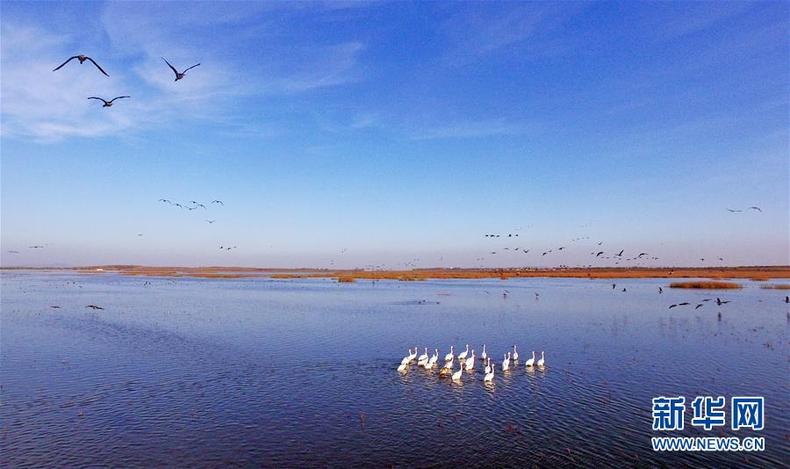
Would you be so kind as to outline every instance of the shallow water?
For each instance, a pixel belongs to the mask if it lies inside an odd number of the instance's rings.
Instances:
[[[788,305],[783,302],[786,292],[761,289],[755,282],[738,291],[656,290],[665,280],[618,280],[615,291],[607,280],[539,279],[337,283],[330,280],[206,279],[170,279],[5,272],[2,276],[0,347],[2,359],[2,415],[0,463],[4,466],[80,464],[197,466],[236,465],[293,466],[339,465],[464,466],[676,465],[711,466],[779,466],[790,461],[790,421],[788,417]],[[765,395],[766,429],[760,432],[723,430],[724,435],[766,437],[765,453],[654,453],[651,448],[651,398],[661,395],[693,397],[697,395]],[[415,367],[402,377],[395,370],[408,347],[437,347],[442,358],[452,344],[459,352],[467,342],[479,352],[483,343],[498,363],[513,344],[518,344],[522,365],[506,373],[498,372],[492,386],[483,385],[481,362],[457,384]],[[546,350],[546,369],[526,372],[522,364],[532,350]],[[665,432],[664,436],[721,436],[721,430],[706,432],[689,426],[690,407],[684,432]],[[729,304],[691,309],[700,299],[719,296],[733,301]],[[681,301],[692,301],[691,307],[667,308]],[[101,305],[105,310],[85,309],[86,304]]]

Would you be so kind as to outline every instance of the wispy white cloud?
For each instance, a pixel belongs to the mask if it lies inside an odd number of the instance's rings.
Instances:
[[[88,62],[81,65],[75,60],[54,74],[52,69],[74,53],[67,52],[63,45],[68,43],[68,38],[47,33],[36,27],[11,25],[4,22],[2,26],[2,82],[0,88],[3,135],[32,137],[42,140],[56,140],[69,135],[87,136],[104,134],[125,129],[132,125],[131,113],[135,107],[127,102],[120,103],[109,112],[94,101],[86,98],[90,96],[112,97],[129,92],[128,81],[121,75],[114,74],[111,80],[101,74]]]
[[[301,32],[279,24],[278,19],[287,24],[291,16],[303,12],[307,4],[296,2],[198,2],[186,8],[184,3],[170,2],[148,4],[155,12],[131,2],[110,3],[101,18],[113,46],[145,56],[135,70],[142,79],[162,90],[178,89],[180,93],[192,95],[212,89],[230,95],[265,95],[301,92],[353,82],[361,76],[356,71],[360,54],[364,47],[360,42],[348,41],[328,44],[308,42],[301,38]],[[178,83],[178,87],[173,86],[173,77],[162,61],[162,56],[183,68],[201,61],[200,74],[206,76],[202,83],[192,76],[189,85]],[[239,51],[253,51],[255,56],[243,56]],[[318,9],[324,4],[315,4]]]
[[[470,121],[458,121],[450,123],[432,125],[409,129],[407,133],[412,140],[456,139],[488,137],[506,135],[519,135],[529,133],[536,130],[536,125],[523,122],[518,122],[512,121],[502,118],[494,119]]]
[[[727,2],[697,2],[657,3],[653,5],[656,9],[649,15],[650,20],[656,23],[651,27],[643,27],[642,31],[656,40],[663,41],[673,40],[703,31],[721,22],[739,15],[754,6],[754,3],[743,1],[731,1]]]
[[[443,61],[450,65],[461,65],[510,46],[524,45],[523,53],[530,56],[555,55],[571,46],[567,37],[554,36],[551,34],[570,18],[579,13],[586,5],[582,3],[564,2],[558,4],[547,2],[534,2],[524,3],[518,2],[513,4],[500,4],[500,8],[487,8],[485,4],[465,4],[471,7],[464,9],[453,15],[443,24],[442,31],[448,41],[448,51]]]
[[[331,43],[289,42],[299,31],[281,28],[268,36],[260,27],[284,11],[302,11],[305,5],[252,2],[226,3],[213,2],[174,3],[109,2],[90,28],[91,41],[96,39],[95,29],[103,31],[106,44],[94,48],[103,51],[95,58],[110,72],[111,78],[104,77],[89,64],[72,63],[53,74],[52,69],[84,45],[77,35],[57,33],[42,24],[28,23],[23,25],[5,17],[2,24],[2,127],[0,131],[4,137],[22,137],[45,141],[56,141],[69,137],[95,137],[155,127],[186,119],[215,119],[220,122],[234,122],[232,117],[250,111],[243,100],[293,94],[351,83],[361,78],[359,60],[365,45],[356,41],[338,41]],[[110,109],[104,109],[95,102],[86,100],[88,96],[114,97],[122,94],[132,95],[132,99],[118,103]],[[163,55],[179,69],[201,62],[201,66],[190,71],[187,78],[176,83],[173,74],[162,60]],[[238,50],[252,51],[259,56],[243,57]],[[268,41],[265,46],[256,47],[264,38]]]

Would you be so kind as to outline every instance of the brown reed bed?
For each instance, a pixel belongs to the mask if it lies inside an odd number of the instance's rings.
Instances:
[[[672,282],[669,288],[703,289],[739,289],[743,287],[739,284],[734,282],[714,281],[690,281],[686,282]]]

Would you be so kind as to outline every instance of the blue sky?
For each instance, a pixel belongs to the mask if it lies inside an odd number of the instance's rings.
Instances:
[[[424,3],[334,2],[302,3],[225,2],[155,3],[2,2],[1,147],[1,265],[77,265],[107,263],[274,266],[489,266],[608,265],[613,261],[590,258],[598,240],[605,251],[647,252],[659,258],[644,265],[681,265],[752,264],[790,264],[789,232],[790,56],[788,45],[790,6],[787,2]],[[188,212],[156,202],[160,197],[178,201],[222,199],[226,206]],[[110,79],[75,61],[53,74],[54,67],[78,52],[94,57],[110,74]],[[201,62],[178,83],[159,56],[181,68]],[[86,97],[132,95],[107,110]],[[519,233],[518,241],[484,238],[485,233]],[[764,212],[729,213],[755,204]],[[561,245],[568,248],[543,257],[539,253]],[[219,245],[237,245],[237,250],[219,252]]]

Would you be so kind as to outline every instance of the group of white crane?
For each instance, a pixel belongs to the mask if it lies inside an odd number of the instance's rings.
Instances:
[[[473,348],[470,355],[469,343],[465,350],[456,356],[452,345],[450,351],[444,356],[445,364],[440,368],[439,376],[451,375],[453,381],[460,382],[464,371],[474,371],[475,363],[477,357]],[[426,346],[422,355],[417,356],[417,346],[414,350],[408,349],[408,354],[402,360],[397,369],[398,372],[403,374],[408,372],[412,363],[416,360],[418,366],[430,371],[435,368],[439,359],[438,348],[430,357]],[[512,352],[504,353],[501,365],[502,372],[514,369],[518,366],[519,355],[515,344]],[[493,382],[496,365],[491,365],[491,360],[486,351],[486,347],[484,344],[480,358],[485,364],[483,382]],[[538,360],[533,350],[531,358],[525,361],[525,369],[530,370],[536,367],[543,369],[545,365],[545,355],[542,351]],[[454,371],[454,362],[457,357],[461,367],[458,371]]]

